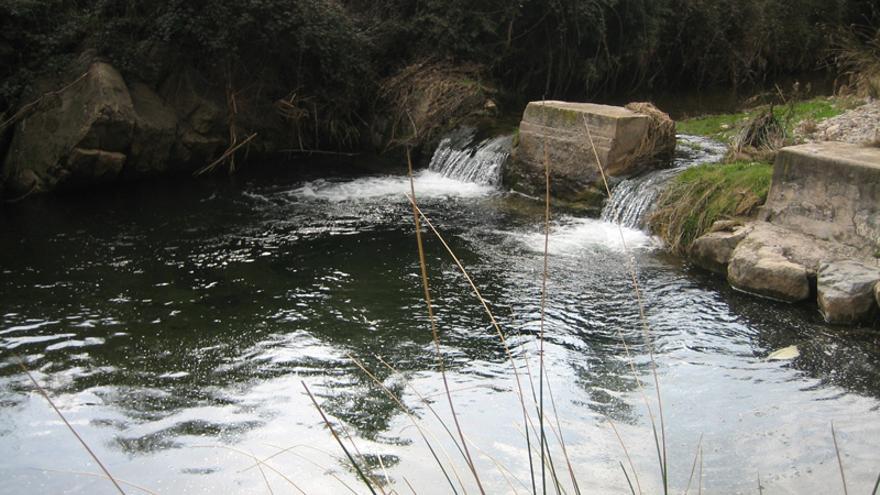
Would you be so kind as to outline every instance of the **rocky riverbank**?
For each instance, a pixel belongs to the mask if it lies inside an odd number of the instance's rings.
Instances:
[[[834,138],[834,141],[820,141],[784,148],[777,153],[767,201],[754,219],[715,222],[709,233],[696,239],[687,253],[696,264],[724,275],[734,288],[760,296],[790,302],[815,300],[826,322],[834,324],[871,324],[880,315],[880,148],[869,146],[876,143],[875,132],[880,126],[880,116],[872,102],[813,126],[812,139]]]

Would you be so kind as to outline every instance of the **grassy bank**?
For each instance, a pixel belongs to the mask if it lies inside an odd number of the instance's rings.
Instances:
[[[770,110],[770,105],[761,105],[735,113],[707,115],[683,120],[676,123],[678,133],[709,137],[728,143],[733,139],[742,127],[750,121]],[[855,100],[847,98],[833,97],[818,97],[795,102],[789,105],[778,105],[773,107],[774,114],[780,118],[787,135],[793,139],[795,128],[803,122],[811,121],[816,122],[836,116],[851,108],[855,105]]]
[[[752,107],[736,113],[706,115],[677,122],[678,133],[709,137],[727,143],[731,149],[723,163],[706,164],[689,169],[674,179],[658,201],[658,208],[651,220],[651,229],[663,238],[673,252],[686,253],[695,239],[706,233],[716,220],[753,217],[766,199],[772,176],[772,161],[777,148],[799,143],[798,128],[836,116],[857,105],[860,100],[841,97],[817,97],[773,106],[768,104]],[[756,135],[770,138],[762,142],[748,142]]]
[[[735,162],[729,163],[700,165],[687,170],[675,178],[658,200],[658,209],[651,219],[651,229],[665,239],[670,249],[675,252],[684,253],[696,238],[708,231],[714,221],[753,216],[766,199],[772,175],[772,165],[764,162]]]

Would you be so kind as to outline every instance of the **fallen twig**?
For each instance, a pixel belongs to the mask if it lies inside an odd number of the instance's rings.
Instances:
[[[257,136],[257,133],[253,133],[241,142],[231,147],[219,158],[210,164],[194,172],[193,176],[198,176],[211,171],[242,147],[247,144]]]

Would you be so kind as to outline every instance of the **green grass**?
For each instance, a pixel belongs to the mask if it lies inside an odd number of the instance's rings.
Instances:
[[[678,133],[710,137],[721,141],[728,142],[736,135],[740,126],[768,108],[764,105],[736,113],[708,115],[683,120],[676,123]],[[807,120],[820,121],[841,114],[854,104],[849,100],[842,98],[817,97],[809,100],[805,100],[794,103],[789,114],[789,107],[785,105],[774,107],[776,114],[784,120],[787,134],[791,135],[795,127],[800,123]]]
[[[718,220],[750,216],[765,202],[769,189],[773,167],[770,163],[741,161],[727,164],[707,164],[690,168],[675,178],[659,199],[657,211],[651,219],[651,228],[664,238],[672,250],[680,253],[688,250],[695,239],[707,232],[714,222]]]

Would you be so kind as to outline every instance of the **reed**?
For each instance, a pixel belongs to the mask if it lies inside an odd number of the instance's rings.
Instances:
[[[48,393],[39,383],[31,373],[25,364],[24,359],[18,356],[18,362],[19,366],[40,394],[47,402],[66,427],[74,436],[81,445],[100,468],[106,478],[112,483],[114,487],[120,494],[125,495],[124,491],[115,477],[113,476],[95,453],[70,423],[51,398]]]

